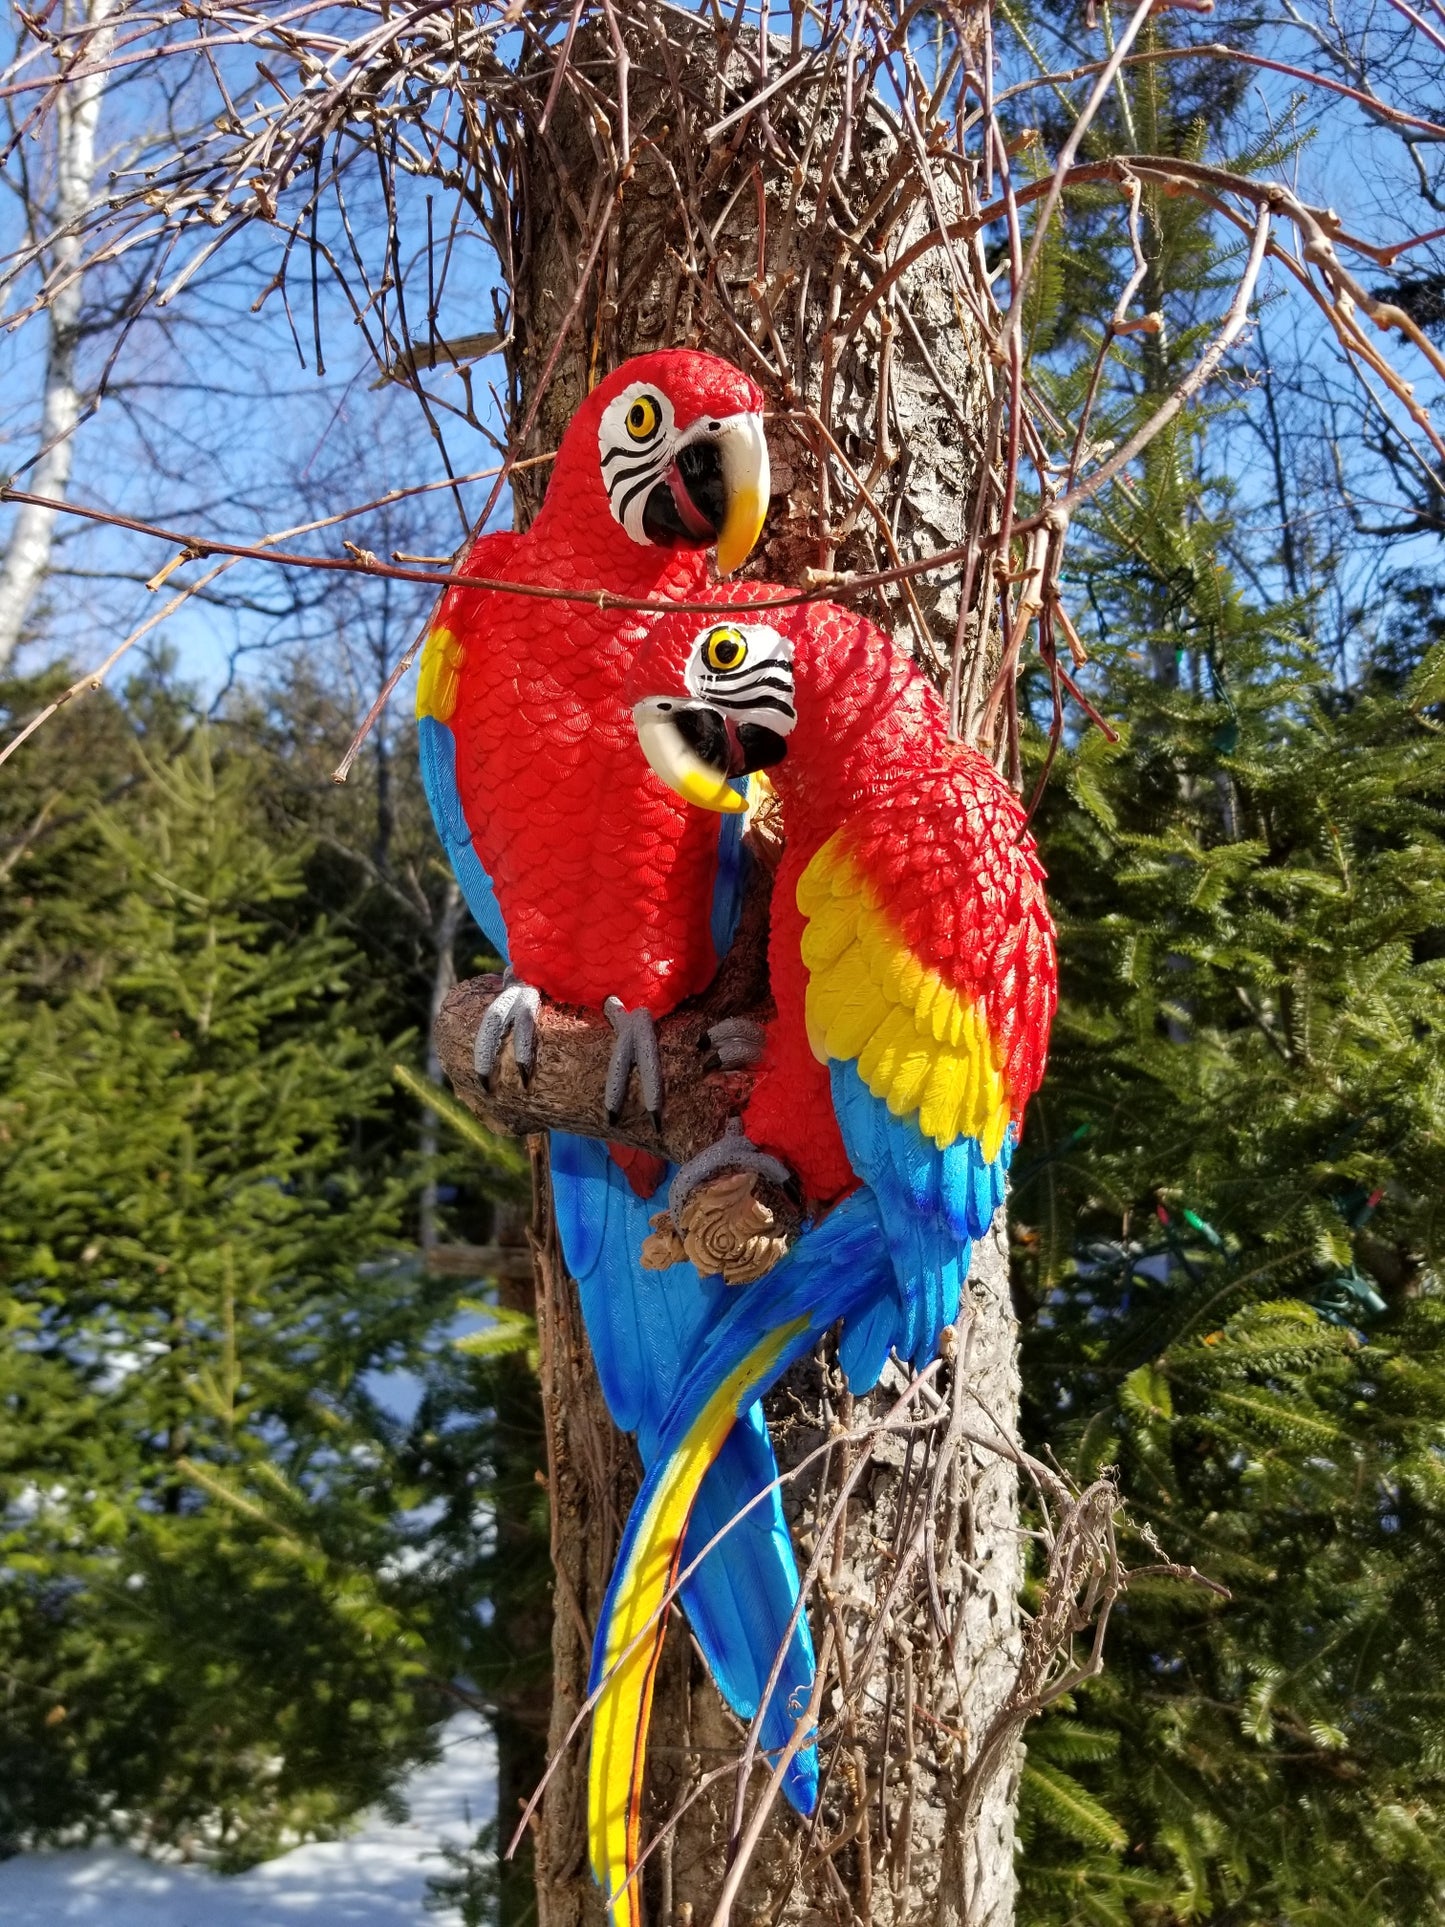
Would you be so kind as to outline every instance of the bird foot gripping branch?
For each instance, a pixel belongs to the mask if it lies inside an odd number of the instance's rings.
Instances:
[[[777,1264],[790,1247],[788,1215],[780,1209],[777,1194],[792,1183],[791,1174],[782,1162],[757,1148],[744,1136],[739,1118],[732,1118],[723,1137],[692,1158],[676,1174],[669,1189],[668,1209],[651,1218],[651,1234],[642,1247],[642,1264],[650,1270],[665,1270],[686,1259],[703,1275],[720,1274],[729,1287],[756,1282]]]
[[[645,1011],[624,1012],[614,999],[601,1015],[549,1001],[509,972],[469,981],[452,991],[438,1023],[437,1040],[444,1065],[465,1102],[494,1127],[515,1135],[552,1128],[602,1138],[680,1165],[669,1187],[667,1209],[654,1215],[640,1254],[644,1269],[661,1272],[689,1260],[703,1276],[720,1275],[728,1286],[750,1284],[766,1275],[787,1252],[800,1229],[795,1180],[785,1164],[749,1143],[738,1120],[764,1028],[757,1018],[742,1014],[713,1018],[714,1000],[701,1000],[656,1024]],[[748,922],[766,917],[766,900],[758,901]],[[509,1056],[501,1046],[510,1032],[515,1049]],[[727,974],[738,978],[739,959]]]
[[[493,1127],[514,1135],[556,1129],[601,1138],[679,1165],[669,1193],[662,1241],[652,1246],[651,1268],[677,1263],[687,1242],[722,1258],[707,1268],[738,1284],[762,1276],[795,1238],[800,1219],[789,1170],[743,1139],[737,1116],[746,1103],[770,1005],[765,992],[765,956],[771,879],[765,864],[755,865],[735,941],[710,990],[645,1028],[650,1074],[618,1080],[620,1028],[630,1029],[629,1016],[574,1007],[533,993],[526,999],[524,1063],[501,1045],[507,1029],[521,1015],[513,973],[468,979],[449,993],[434,1034],[443,1066],[463,1102]],[[665,1235],[685,1213],[687,1221],[668,1243]]]
[[[514,1060],[523,1085],[529,1084],[535,1065],[535,1023],[541,995],[535,988],[520,981],[509,965],[503,973],[502,988],[489,1007],[477,1032],[473,1048],[473,1067],[485,1090],[490,1090],[503,1043],[508,1035],[512,1036]]]
[[[620,1116],[626,1098],[629,1078],[635,1069],[639,1081],[643,1103],[659,1135],[662,1131],[663,1084],[661,1063],[654,1020],[645,1006],[629,1011],[619,997],[609,996],[604,1001],[603,1012],[617,1034],[604,1086],[604,1101],[610,1124]]]
[[[641,1262],[648,1270],[665,1270],[684,1261],[691,1262],[702,1276],[719,1274],[729,1287],[753,1283],[767,1274],[789,1250],[789,1240],[771,1206],[757,1195],[757,1174],[734,1170],[693,1190],[676,1220],[668,1210],[651,1218],[651,1232],[642,1247]]]

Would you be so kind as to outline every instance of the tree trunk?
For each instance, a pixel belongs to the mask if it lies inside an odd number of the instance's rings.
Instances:
[[[74,433],[80,414],[77,369],[82,296],[80,224],[90,204],[97,129],[105,81],[105,75],[94,72],[62,88],[56,107],[57,177],[50,273],[61,282],[49,304],[50,337],[45,374],[40,438],[43,453],[26,485],[28,491],[51,498],[64,498],[71,470]],[[0,571],[0,671],[4,671],[21,640],[35,596],[49,569],[55,511],[31,505],[19,507]],[[95,30],[80,44],[78,60],[103,61],[115,34],[107,23],[117,0],[85,0],[79,22]],[[44,217],[35,209],[31,218],[38,226]]]
[[[427,1077],[431,1083],[440,1083],[442,1066],[435,1032],[445,1001],[457,982],[454,955],[456,942],[466,914],[464,898],[455,877],[449,876],[434,930],[435,962],[429,1010]],[[424,1254],[429,1254],[437,1244],[437,1215],[438,1203],[435,1167],[439,1149],[438,1116],[430,1107],[422,1109],[419,1136],[419,1150],[428,1174],[423,1185],[419,1211],[418,1242]]]
[[[513,1607],[508,1620],[497,1627],[508,1661],[508,1675],[495,1684],[490,1694],[490,1717],[496,1737],[498,1761],[497,1811],[505,1841],[545,1770],[554,1700],[547,1674],[548,1629],[534,1605],[540,1588],[519,1589],[527,1604]],[[498,1556],[524,1571],[535,1571],[543,1551],[535,1518],[536,1479],[543,1477],[544,1445],[532,1375],[520,1372],[501,1379],[496,1402],[495,1512]],[[535,1860],[528,1840],[514,1858],[498,1865],[496,1927],[529,1927],[535,1916]],[[526,1206],[509,1203],[496,1205],[493,1234],[501,1251],[510,1255],[514,1247],[529,1255],[551,1212],[544,1185],[535,1191],[529,1216]],[[510,1275],[507,1265],[496,1268],[497,1302],[502,1308],[532,1313],[535,1307],[534,1266],[523,1275]],[[530,1143],[534,1167],[545,1176],[545,1143],[538,1137]]]
[[[934,248],[848,336],[845,323],[890,260],[947,214],[947,188],[928,190],[906,133],[860,81],[851,102],[833,62],[711,138],[707,131],[757,88],[764,59],[775,73],[798,59],[801,43],[732,41],[675,14],[669,39],[627,39],[631,167],[608,215],[605,124],[617,139],[621,119],[615,43],[605,28],[580,30],[543,134],[528,137],[512,250],[515,301],[511,364],[518,421],[538,406],[527,456],[551,449],[589,383],[631,354],[661,345],[702,345],[743,365],[768,391],[774,500],[755,572],[792,583],[811,569],[875,568],[965,539],[990,381],[958,278],[982,274],[981,256]],[[956,1357],[933,1381],[943,1398],[933,1429],[846,1442],[898,1401],[901,1376],[855,1407],[831,1364],[813,1360],[768,1401],[781,1464],[793,1467],[834,1440],[787,1490],[801,1565],[814,1551],[845,1477],[857,1480],[826,1545],[811,1610],[819,1647],[831,1649],[820,1817],[808,1827],[779,1804],[766,1822],[732,1909],[755,1919],[936,1922],[1001,1927],[1013,1919],[1016,1741],[992,1747],[983,1776],[969,1772],[1016,1679],[1020,1646],[1018,1496],[1012,1463],[972,1439],[1016,1436],[1018,1377],[1005,1241],[1000,1230],[977,1249]],[[638,1472],[632,1446],[616,1436],[602,1406],[553,1230],[537,1238],[556,1573],[553,1750],[560,1748],[585,1692],[591,1633]],[[741,1739],[674,1614],[655,1696],[648,1815],[655,1832],[708,1770],[737,1757]],[[728,1875],[737,1776],[726,1771],[685,1810],[644,1872],[648,1918],[666,1925],[713,1918]],[[585,1845],[585,1747],[577,1740],[551,1780],[535,1841],[542,1927],[601,1920]],[[958,617],[956,572],[869,610],[937,674],[953,652]],[[521,81],[534,130],[551,83],[554,53]],[[536,510],[546,471],[532,470],[514,485],[519,525]],[[574,316],[544,391],[538,389],[568,311]],[[746,1814],[766,1776],[748,1782]]]

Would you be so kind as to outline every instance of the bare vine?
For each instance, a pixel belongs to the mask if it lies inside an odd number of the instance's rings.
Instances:
[[[446,470],[448,417],[502,438],[503,454],[477,524],[521,478],[552,370],[603,279],[590,356],[595,367],[625,352],[613,235],[620,206],[649,167],[670,177],[683,240],[670,243],[693,310],[709,309],[817,465],[819,515],[798,595],[863,598],[910,629],[917,652],[946,678],[956,730],[1017,768],[1016,682],[1032,638],[1052,676],[1057,730],[1066,698],[1091,707],[1057,654],[1064,639],[1076,673],[1087,652],[1060,589],[1068,528],[1219,371],[1246,331],[1261,268],[1272,263],[1320,310],[1348,359],[1418,439],[1427,466],[1445,461],[1445,445],[1400,356],[1445,378],[1445,360],[1406,309],[1369,291],[1346,258],[1388,268],[1435,233],[1359,238],[1287,185],[1170,155],[1080,157],[1123,72],[1157,61],[1239,61],[1349,99],[1410,142],[1445,140],[1445,125],[1384,98],[1376,80],[1323,59],[1315,69],[1190,34],[1202,0],[1140,0],[1119,22],[1106,58],[997,86],[999,19],[979,0],[926,9],[908,0],[793,0],[775,32],[765,13],[634,0],[521,7],[507,0],[461,9],[437,0],[271,8],[249,0],[132,1],[109,14],[104,37],[50,5],[25,14],[21,48],[0,82],[12,129],[4,159],[44,129],[68,91],[104,77],[108,85],[162,82],[206,106],[171,140],[147,138],[61,232],[31,232],[0,270],[13,328],[50,309],[81,276],[138,256],[147,262],[135,306],[163,310],[243,230],[274,237],[278,258],[255,303],[282,302],[299,353],[323,360],[318,285],[337,289],[383,380],[412,388]],[[1140,194],[1191,197],[1247,242],[1235,291],[1189,377],[1116,445],[1090,437],[1098,380],[1074,423],[1060,420],[1030,365],[1026,319],[1031,292],[1071,193],[1117,186],[1137,263],[1100,338],[1099,371],[1118,342],[1157,323],[1131,310],[1138,292]],[[901,539],[875,491],[904,455],[888,390],[891,343],[903,332],[930,354],[909,296],[909,274],[941,255],[958,324],[980,340],[990,401],[964,544]],[[578,269],[547,340],[528,344],[543,371],[519,420],[512,394],[489,400],[477,377],[498,349],[516,349],[516,270],[530,240],[529,151],[552,151],[562,99],[583,103],[593,135],[590,177],[564,180]],[[281,534],[230,545],[51,498],[56,513],[83,514],[175,547],[179,557],[259,556],[278,568],[340,570],[436,585],[473,579],[462,569],[419,569],[348,547],[322,557],[280,548]],[[721,220],[703,209],[708,185],[740,165],[757,232],[756,271],[742,288],[719,276]],[[705,120],[706,152],[683,180],[657,122],[635,110],[639,62],[665,74],[664,105]],[[493,256],[495,328],[446,332],[460,262],[483,240]],[[1019,114],[1042,88],[1076,105],[1064,145],[1046,165]],[[849,354],[864,344],[881,370],[870,421],[860,422],[840,386]],[[949,584],[956,643],[940,663],[914,586]],[[710,113],[674,48],[702,37],[717,79]],[[95,687],[133,636],[76,687]],[[11,481],[0,500],[47,505]],[[1171,13],[1184,29],[1160,45],[1157,22]],[[1428,20],[1403,8],[1417,35],[1434,38]],[[405,652],[382,700],[413,660]]]

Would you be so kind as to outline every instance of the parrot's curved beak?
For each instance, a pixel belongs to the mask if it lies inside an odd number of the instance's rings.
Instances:
[[[785,740],[773,731],[753,723],[736,724],[711,705],[691,700],[667,697],[643,699],[634,705],[633,716],[640,744],[651,768],[670,789],[690,803],[722,813],[741,813],[747,804],[731,780],[776,765],[785,754]]]
[[[698,420],[682,435],[666,474],[650,494],[642,523],[649,538],[665,547],[675,542],[715,544],[718,572],[728,575],[746,560],[761,533],[770,498],[770,466],[761,417],[755,413]]]
[[[747,560],[761,533],[770,501],[770,468],[768,450],[760,416],[737,415],[724,422],[719,440],[724,490],[724,515],[718,531],[716,561],[719,574],[727,576]]]
[[[745,799],[730,782],[730,747],[724,718],[709,705],[672,698],[652,698],[637,703],[632,711],[639,741],[650,767],[668,787],[689,803],[721,813],[742,813],[746,808]]]

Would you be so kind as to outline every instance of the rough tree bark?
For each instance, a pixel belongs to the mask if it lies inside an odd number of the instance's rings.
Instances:
[[[446,999],[457,982],[454,958],[455,944],[467,910],[456,878],[449,876],[435,926],[435,962],[429,1014],[430,1022],[426,1075],[431,1082],[439,1082],[442,1068],[436,1038],[437,1024]],[[419,1243],[424,1254],[429,1254],[437,1243],[437,1187],[435,1177],[428,1178],[422,1190],[419,1214]],[[424,1107],[420,1120],[419,1151],[428,1170],[435,1170],[439,1144],[439,1121],[434,1110]]]
[[[26,485],[30,492],[53,499],[65,496],[73,458],[73,435],[80,416],[77,364],[81,327],[82,289],[80,224],[90,205],[97,130],[106,76],[95,71],[59,91],[56,107],[56,189],[53,219],[55,238],[49,270],[61,280],[49,305],[50,337],[45,371],[40,439],[43,452]],[[27,503],[18,510],[0,571],[0,671],[4,671],[20,641],[36,594],[49,569],[55,511]],[[92,28],[78,56],[98,63],[106,58],[115,32],[107,23],[118,0],[84,0],[77,24]]]
[[[960,277],[982,274],[981,257],[935,248],[849,337],[845,323],[886,262],[947,215],[920,175],[909,133],[870,92],[851,99],[827,60],[768,107],[712,134],[768,62],[778,72],[804,50],[786,41],[728,43],[676,16],[669,38],[626,37],[632,166],[608,216],[601,142],[620,120],[616,33],[581,31],[559,91],[521,162],[522,195],[511,240],[515,302],[510,360],[517,420],[538,408],[525,456],[551,449],[588,384],[628,355],[659,345],[706,345],[755,373],[769,394],[774,500],[755,572],[796,582],[810,569],[879,567],[965,538],[990,383]],[[827,1919],[1003,1927],[1013,1919],[1016,1741],[992,1748],[986,1775],[969,1772],[1018,1675],[1020,1570],[1016,1473],[1005,1457],[934,1433],[925,1441],[889,1435],[873,1442],[813,1598],[814,1634],[834,1646],[821,1817],[808,1828],[780,1806],[767,1825],[733,1910],[769,1922]],[[612,1429],[595,1386],[573,1290],[545,1213],[536,1234],[556,1586],[553,1748],[559,1749],[585,1692],[591,1633],[637,1474],[634,1450]],[[645,1872],[648,1918],[666,1923],[713,1918],[728,1867],[736,1775],[726,1771],[676,1819],[700,1773],[736,1757],[740,1738],[674,1615],[657,1690],[649,1799],[650,1824],[677,1821]],[[997,1233],[975,1253],[952,1402],[973,1434],[1014,1439],[1019,1388],[1004,1238]],[[585,1749],[575,1743],[552,1777],[535,1836],[542,1927],[573,1927],[602,1918],[585,1853]],[[795,1372],[769,1401],[781,1462],[789,1467],[862,1416],[826,1359]],[[958,577],[934,577],[871,611],[938,674],[956,643]],[[802,1561],[859,1448],[840,1445],[788,1491]],[[534,514],[546,473],[533,470],[514,485],[519,525]],[[550,59],[518,84],[549,90]],[[868,1403],[878,1413],[897,1399],[899,1380]]]

